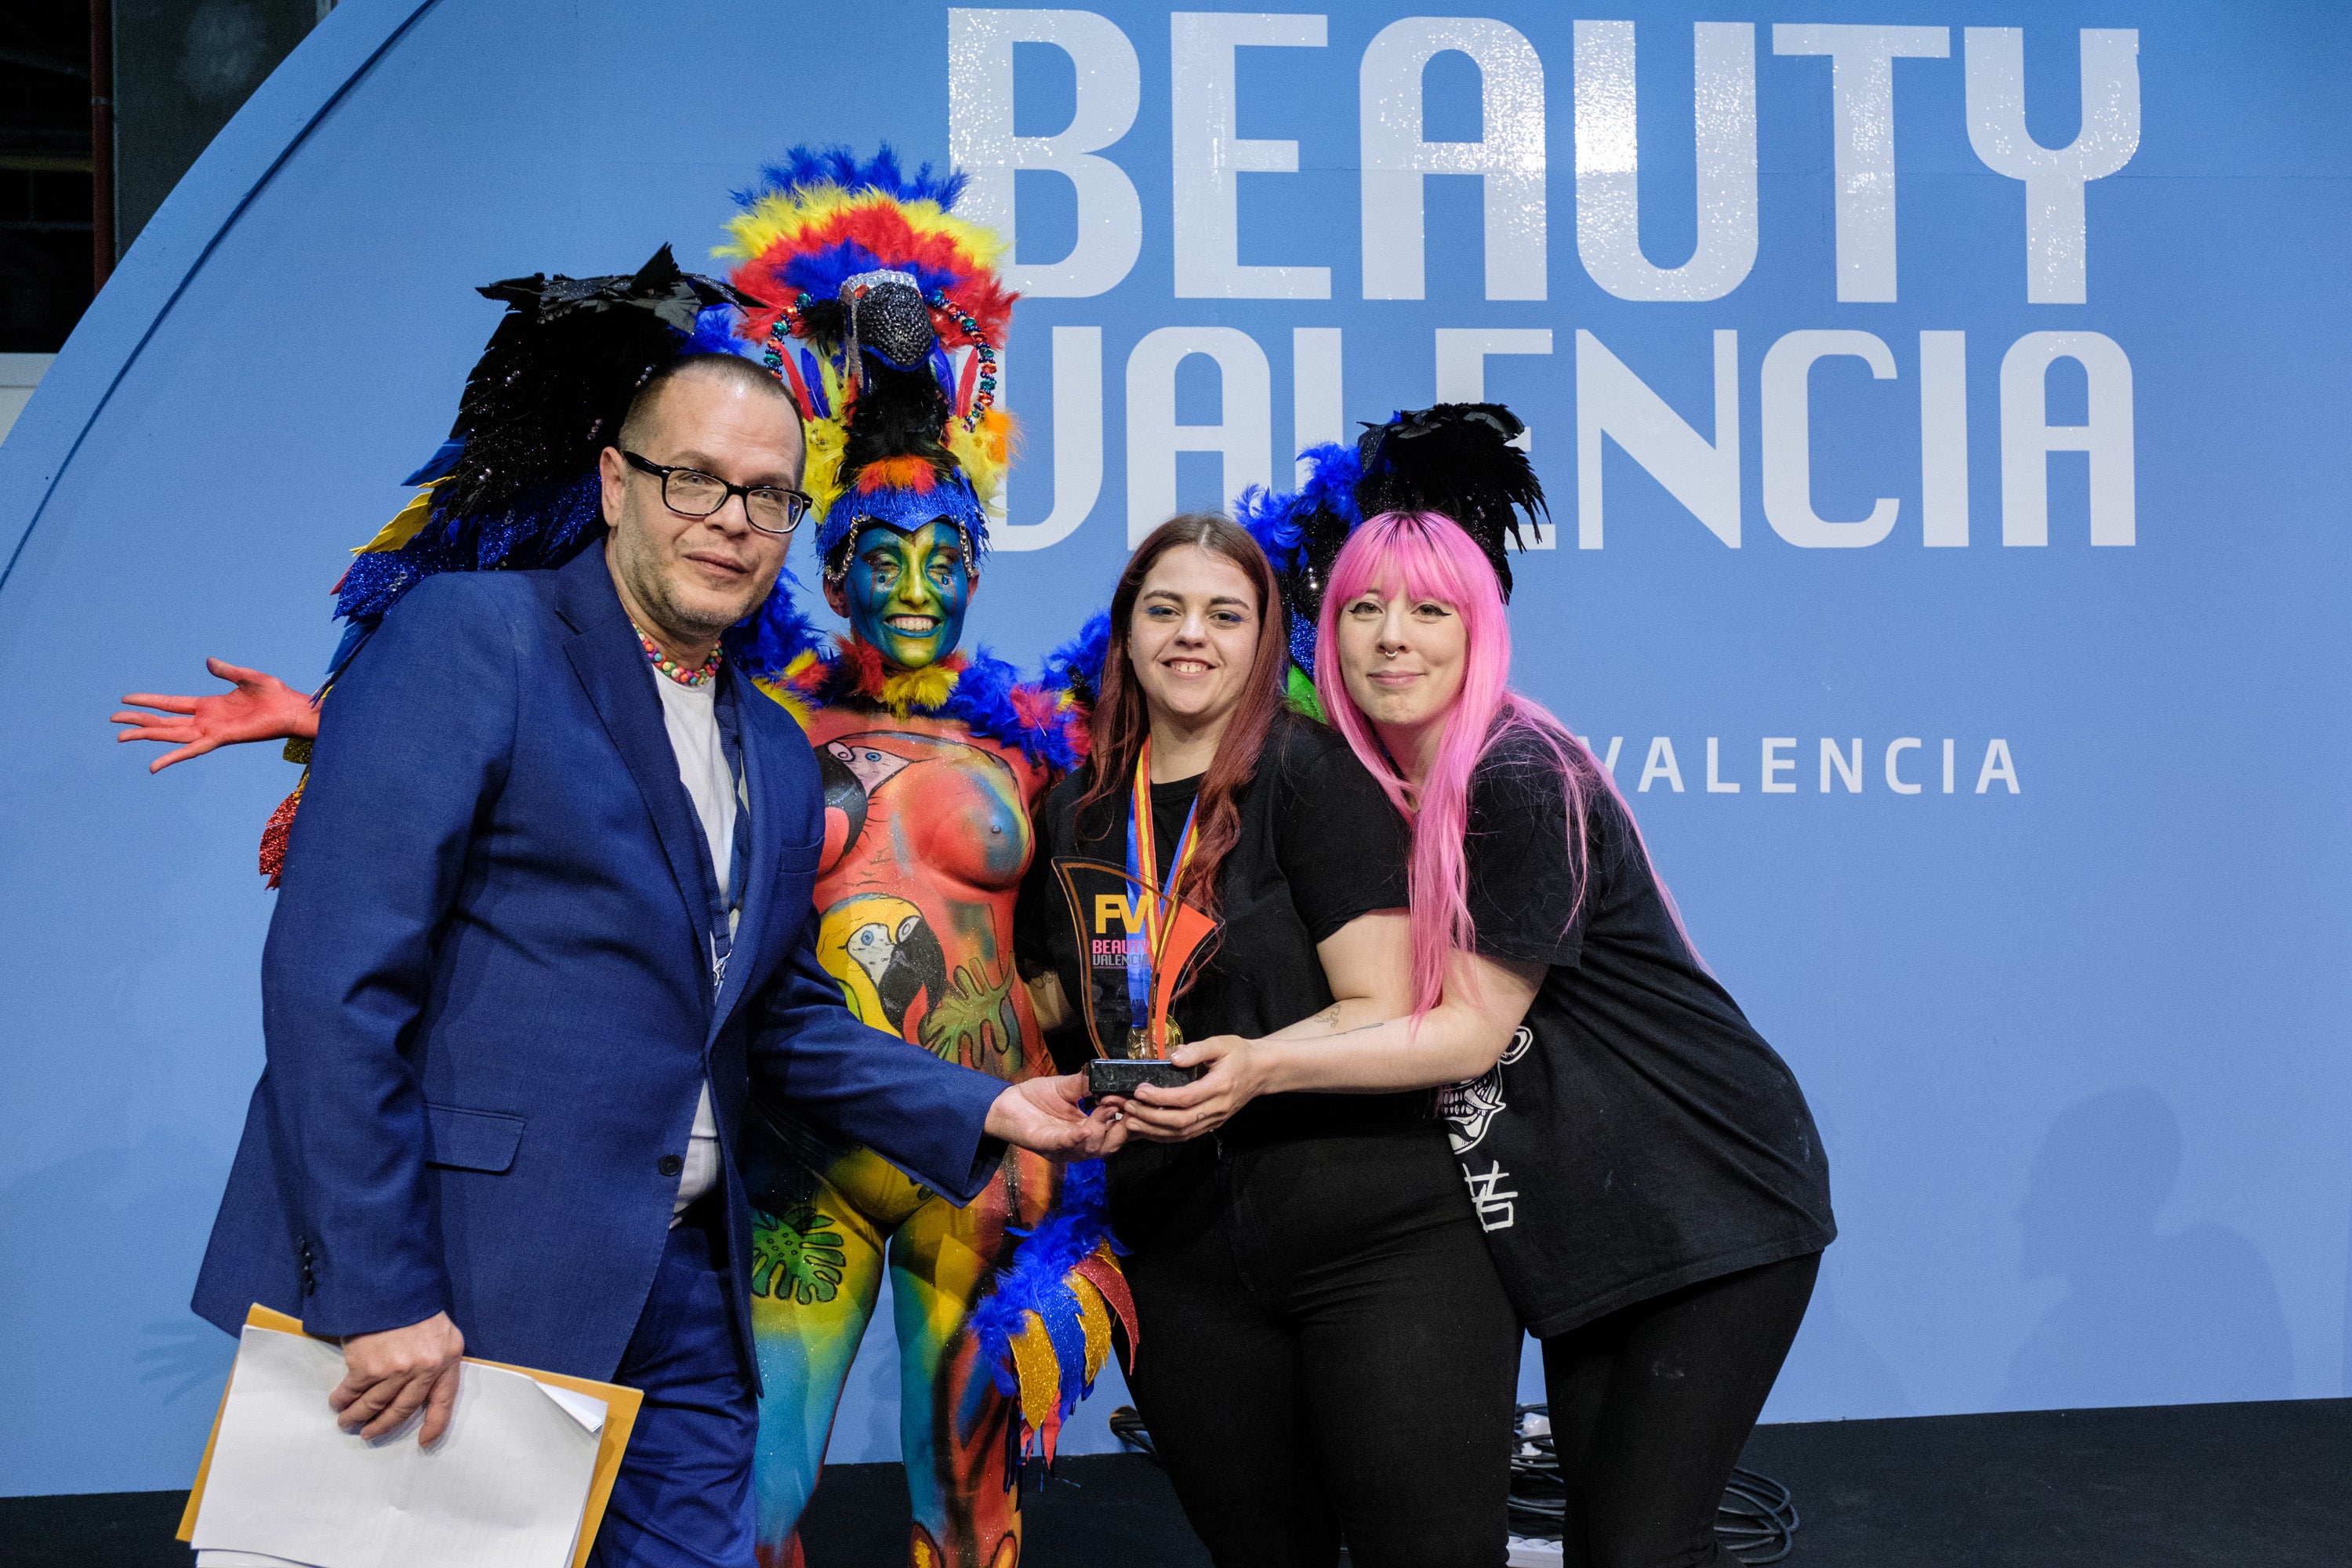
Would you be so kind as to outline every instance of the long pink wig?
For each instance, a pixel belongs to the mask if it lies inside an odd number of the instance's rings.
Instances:
[[[1563,723],[1539,704],[1507,688],[1512,649],[1508,623],[1495,571],[1476,543],[1452,521],[1437,513],[1389,512],[1370,519],[1355,531],[1333,563],[1318,617],[1315,681],[1322,708],[1413,829],[1409,877],[1415,1017],[1436,1006],[1443,994],[1452,952],[1475,950],[1475,923],[1467,903],[1465,852],[1472,775],[1487,751],[1521,736],[1549,752],[1556,766],[1565,803],[1569,860],[1576,883],[1570,920],[1587,894],[1588,816],[1598,791],[1622,800],[1611,777]],[[1463,686],[1446,719],[1435,757],[1416,799],[1345,685],[1338,619],[1347,602],[1368,591],[1447,604],[1463,621],[1466,643]],[[1661,882],[1659,889],[1678,929],[1682,922]]]

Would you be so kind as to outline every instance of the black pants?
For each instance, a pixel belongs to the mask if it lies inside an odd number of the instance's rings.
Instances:
[[[1550,1417],[1568,1500],[1563,1535],[1565,1568],[1699,1568],[1730,1562],[1712,1531],[1720,1494],[1789,1351],[1813,1289],[1821,1255],[1815,1253],[1710,1280],[1635,1305],[1542,1343]]]
[[[1505,1561],[1509,1436],[1520,1336],[1443,1133],[1432,1125],[1408,1132],[1308,1140],[1228,1154],[1190,1212],[1124,1263],[1137,1302],[1141,1332],[1130,1387],[1188,1515],[1219,1568],[1331,1568],[1343,1538],[1358,1568],[1498,1568]]]

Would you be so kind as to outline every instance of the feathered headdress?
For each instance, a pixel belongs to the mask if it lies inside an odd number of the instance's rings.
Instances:
[[[736,350],[727,325],[736,307],[751,302],[725,282],[681,270],[666,244],[635,274],[575,278],[535,274],[487,285],[478,291],[508,306],[466,383],[449,437],[404,483],[423,488],[364,545],[335,588],[336,614],[347,626],[326,672],[330,686],[399,597],[425,577],[450,571],[560,567],[597,537],[603,521],[596,460],[647,374],[683,353]],[[275,888],[303,787],[299,783],[265,826],[260,868]],[[738,633],[781,637],[759,620]]]
[[[1518,441],[1526,426],[1501,404],[1442,404],[1426,409],[1398,412],[1386,425],[1368,426],[1354,448],[1329,443],[1301,453],[1310,470],[1298,490],[1283,496],[1253,485],[1237,499],[1235,515],[1258,541],[1276,570],[1290,616],[1293,661],[1312,674],[1317,619],[1332,563],[1353,530],[1368,518],[1390,511],[1435,511],[1455,521],[1478,543],[1494,567],[1506,601],[1513,585],[1505,541],[1524,550],[1521,525],[1538,531],[1549,521],[1542,489]]]
[[[805,414],[808,455],[803,485],[814,500],[819,558],[829,577],[844,571],[857,523],[873,520],[910,531],[942,517],[958,525],[975,561],[987,545],[985,509],[998,495],[1009,456],[1012,422],[995,405],[997,356],[1014,300],[995,272],[1005,246],[993,233],[952,215],[964,176],[933,174],[928,163],[908,174],[887,146],[862,163],[847,149],[795,149],[737,198],[743,212],[729,225],[732,239],[716,254],[741,258],[731,280],[754,300],[739,328],[791,388]]]
[[[635,274],[576,279],[538,274],[484,286],[478,292],[509,307],[466,383],[449,438],[405,483],[425,488],[362,549],[337,587],[337,615],[351,624],[330,672],[331,678],[398,597],[423,577],[446,570],[541,568],[561,565],[595,535],[602,518],[595,463],[637,390],[655,367],[684,353],[730,347],[724,323],[733,306],[751,302],[725,282],[681,270],[666,244]]]

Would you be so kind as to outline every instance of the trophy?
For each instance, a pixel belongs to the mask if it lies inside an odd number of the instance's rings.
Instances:
[[[1220,922],[1185,900],[1156,890],[1118,867],[1090,860],[1055,860],[1055,867],[1075,922],[1084,975],[1081,999],[1086,1024],[1098,1056],[1087,1068],[1090,1094],[1130,1096],[1143,1083],[1173,1088],[1200,1077],[1200,1068],[1180,1068],[1164,1059],[1183,1037],[1168,1013],[1179,985]]]

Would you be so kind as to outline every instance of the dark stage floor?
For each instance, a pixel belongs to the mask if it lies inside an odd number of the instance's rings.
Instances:
[[[1790,1485],[1802,1516],[1790,1568],[2340,1568],[2352,1559],[2343,1524],[2352,1514],[2352,1399],[1774,1426],[1759,1431],[1743,1463]],[[1141,1458],[1100,1457],[1066,1459],[1055,1479],[1029,1491],[1027,1568],[1206,1568],[1163,1478]],[[171,1540],[184,1494],[131,1493],[0,1500],[0,1565],[17,1568],[183,1568],[189,1556]],[[904,1562],[908,1502],[898,1467],[863,1464],[829,1471],[807,1523],[808,1568],[896,1568]]]

